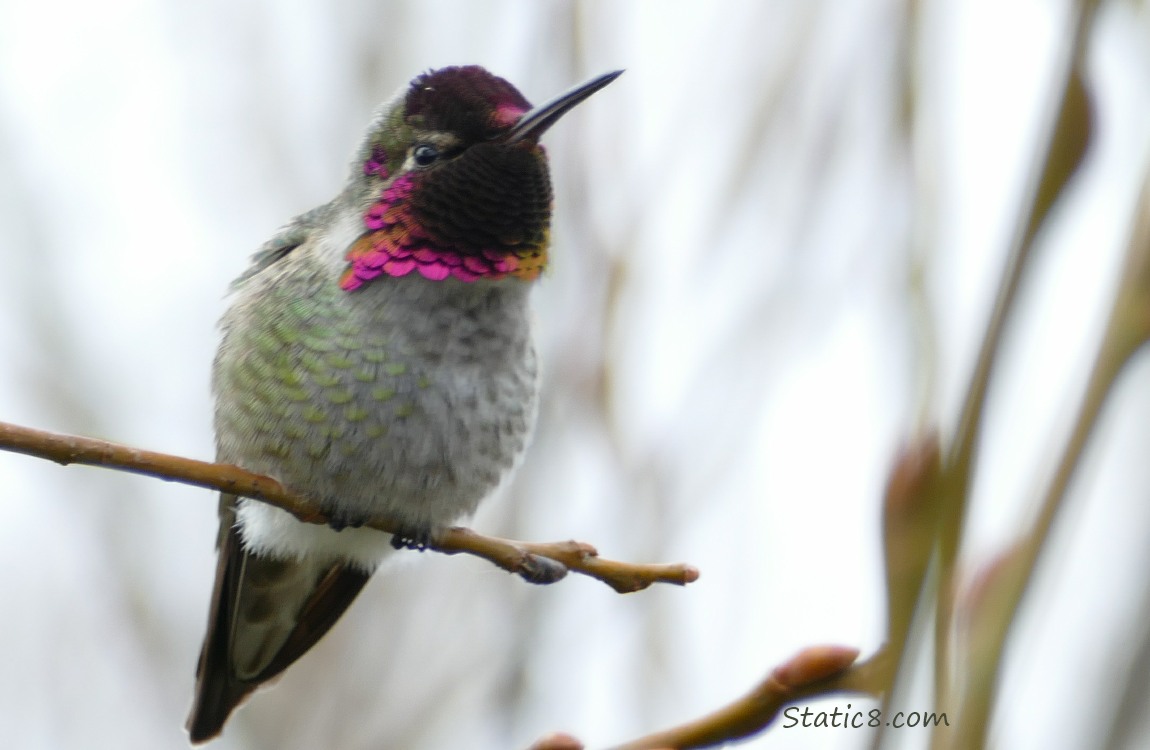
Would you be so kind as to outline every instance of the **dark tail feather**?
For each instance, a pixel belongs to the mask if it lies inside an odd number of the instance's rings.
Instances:
[[[209,614],[207,631],[201,651],[196,673],[196,691],[193,706],[186,724],[192,743],[197,744],[208,741],[219,735],[225,722],[231,713],[259,684],[235,679],[232,671],[229,644],[237,593],[240,587],[243,550],[234,526],[234,496],[223,495],[220,501],[221,530],[217,546],[219,558]]]
[[[257,687],[258,683],[244,682],[233,679],[229,674],[207,674],[201,673],[198,680],[195,701],[186,726],[192,743],[199,744],[216,738],[221,732],[224,724],[234,709]],[[224,671],[213,666],[208,669],[214,672]]]
[[[312,594],[302,608],[297,626],[260,676],[260,682],[271,680],[297,660],[321,639],[343,614],[369,580],[370,575],[356,568],[334,565],[319,582]]]
[[[262,684],[274,678],[313,646],[335,623],[363,588],[371,574],[336,563],[321,576],[300,609],[293,630],[264,668],[256,675],[237,676],[232,644],[235,629],[244,625],[237,608],[247,584],[253,584],[279,565],[276,561],[250,557],[242,548],[230,504],[226,496],[221,511],[221,537],[219,541],[219,559],[207,630],[198,665],[195,700],[186,725],[191,740],[195,745],[218,737],[231,712]]]

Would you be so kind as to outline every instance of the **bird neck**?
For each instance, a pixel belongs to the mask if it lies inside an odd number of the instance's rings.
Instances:
[[[508,208],[498,195],[473,195],[474,189],[458,190],[461,184],[468,187],[466,174],[441,173],[436,182],[429,182],[426,173],[403,172],[389,180],[388,163],[383,149],[376,149],[362,166],[368,181],[385,180],[362,215],[363,233],[349,248],[344,259],[348,262],[339,282],[341,288],[351,293],[379,276],[403,277],[413,273],[433,282],[453,279],[464,282],[512,277],[531,281],[539,276],[548,262],[550,187],[544,164],[529,163],[529,168],[541,170],[540,195],[544,199],[542,216],[539,210],[528,211],[524,226],[505,225]],[[482,169],[482,147],[474,147],[478,158],[471,163],[471,169]],[[516,193],[506,196],[518,212],[523,208],[514,203],[523,197]],[[534,158],[525,153],[521,158]]]

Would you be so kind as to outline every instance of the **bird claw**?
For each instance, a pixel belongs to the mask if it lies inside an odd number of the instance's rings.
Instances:
[[[409,549],[423,552],[430,546],[433,539],[433,533],[428,529],[408,529],[393,534],[390,542],[392,547],[397,550]]]
[[[332,529],[338,532],[346,528],[361,528],[368,519],[353,515],[345,511],[337,510],[326,511],[327,519],[327,525]]]
[[[409,549],[420,551],[424,551],[431,545],[434,535],[429,528],[409,527],[403,528],[393,534],[390,543],[392,547],[398,550]],[[329,509],[325,508],[324,512],[327,526],[338,532],[348,528],[361,528],[371,519],[350,513],[345,510],[333,508]]]

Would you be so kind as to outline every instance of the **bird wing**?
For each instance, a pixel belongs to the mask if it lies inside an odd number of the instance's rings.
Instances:
[[[331,204],[326,204],[312,209],[295,217],[266,242],[251,256],[248,267],[232,284],[230,288],[234,289],[242,285],[249,279],[285,257],[292,251],[304,243],[318,223],[322,222],[331,211]]]

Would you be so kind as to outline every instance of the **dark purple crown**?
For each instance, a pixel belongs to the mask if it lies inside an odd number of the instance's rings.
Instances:
[[[452,132],[467,142],[473,143],[491,139],[510,126],[525,112],[531,109],[531,105],[511,83],[490,73],[480,66],[446,67],[427,72],[413,80],[405,100],[405,111],[412,123],[424,129]]]

